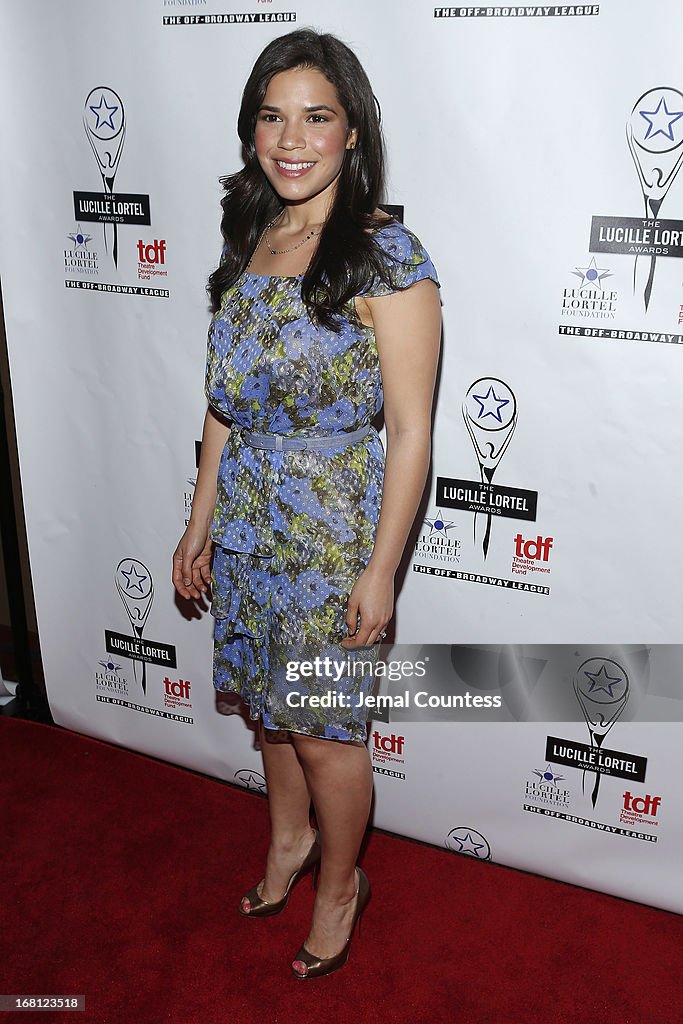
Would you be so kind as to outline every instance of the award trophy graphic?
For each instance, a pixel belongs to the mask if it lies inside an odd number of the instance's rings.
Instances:
[[[144,564],[137,559],[127,558],[121,561],[117,567],[115,575],[116,586],[129,618],[134,635],[138,640],[142,638],[144,627],[150,612],[154,595],[154,589],[151,574]],[[132,659],[135,681],[140,683],[142,690],[146,695],[146,662]]]
[[[86,100],[83,118],[85,131],[94,153],[102,177],[104,193],[109,196],[113,194],[115,177],[121,157],[125,134],[125,119],[122,101],[114,91],[107,87],[97,87],[90,92]],[[105,250],[112,252],[114,265],[118,266],[117,224],[105,222],[103,226]]]
[[[607,734],[624,709],[629,699],[630,687],[628,676],[621,666],[609,659],[597,657],[584,661],[577,669],[574,676],[574,691],[583,711],[589,731],[591,745],[601,747]],[[596,772],[590,803],[595,807],[598,795],[600,782],[600,773]],[[587,769],[583,771],[582,787],[585,794]]]
[[[462,408],[464,420],[471,437],[479,463],[482,483],[489,485],[514,432],[517,419],[517,406],[514,394],[504,382],[495,378],[480,378],[471,385],[464,399]],[[490,542],[492,514],[488,511],[482,546],[483,555],[486,559]],[[474,538],[476,544],[479,513],[474,513]]]
[[[626,125],[627,140],[639,178],[645,206],[645,219],[651,221],[657,219],[663,201],[683,161],[683,92],[667,87],[658,87],[643,94],[635,104]],[[649,305],[654,279],[656,254],[651,254],[644,284],[643,298],[646,311]],[[639,286],[638,258],[636,254],[634,268],[634,293]]]

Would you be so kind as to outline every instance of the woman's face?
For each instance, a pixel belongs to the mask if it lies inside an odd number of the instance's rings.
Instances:
[[[301,202],[323,195],[331,197],[348,148],[352,148],[356,140],[356,129],[349,131],[347,116],[330,81],[319,70],[294,68],[278,73],[270,80],[262,105],[258,111],[255,129],[255,149],[260,164],[270,183],[284,201]]]

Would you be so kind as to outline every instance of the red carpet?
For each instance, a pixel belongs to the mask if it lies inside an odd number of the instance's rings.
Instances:
[[[0,1013],[0,1024],[6,1021],[96,1021],[102,1024],[327,1024],[484,1024],[674,1024],[681,1021],[678,959],[683,939],[683,917],[372,831],[361,858],[374,890],[346,968],[326,978],[302,982],[290,975],[289,963],[306,935],[313,895],[309,876],[297,886],[283,915],[262,921],[242,919],[235,909],[240,897],[260,877],[267,844],[267,804],[263,798],[156,760],[58,728],[0,717],[0,787],[3,830],[2,895],[4,925],[0,942],[0,993],[86,994],[86,1012]]]

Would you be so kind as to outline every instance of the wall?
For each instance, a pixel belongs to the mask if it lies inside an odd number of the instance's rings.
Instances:
[[[189,3],[77,0],[67,6],[28,1],[5,8],[0,60],[2,125],[0,258],[33,584],[49,699],[58,724],[257,788],[261,761],[240,708],[211,687],[211,616],[187,613],[170,585],[171,556],[189,513],[204,406],[203,378],[208,310],[203,286],[220,253],[218,177],[241,165],[235,125],[241,89],[256,55],[271,37],[304,25],[334,31],[355,48],[381,102],[390,160],[388,201],[426,244],[442,279],[444,344],[434,436],[433,475],[406,561],[396,617],[398,642],[434,654],[433,682],[509,696],[511,666],[533,696],[507,704],[508,718],[377,722],[371,744],[377,784],[376,824],[448,847],[681,911],[681,894],[671,883],[683,842],[675,771],[678,649],[679,631],[680,420],[683,203],[683,80],[672,78],[683,15],[674,0],[577,6],[438,7],[410,0],[314,5],[307,0],[208,0]],[[113,190],[123,212],[117,225],[96,220]],[[637,716],[636,692],[656,700],[649,719]],[[601,745],[625,755],[595,766]],[[125,656],[142,637],[146,661]],[[115,154],[113,173],[100,173],[106,151]],[[556,701],[545,722],[545,693]]]

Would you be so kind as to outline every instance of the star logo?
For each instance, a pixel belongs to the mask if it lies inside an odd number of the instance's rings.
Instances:
[[[496,397],[493,384],[491,384],[486,395],[472,395],[475,401],[479,404],[480,408],[477,419],[480,420],[490,416],[502,424],[503,420],[499,411],[505,406],[509,404],[509,400]]]
[[[610,270],[597,267],[595,257],[593,257],[589,265],[583,268],[576,267],[572,274],[581,278],[580,291],[587,287],[591,287],[598,288],[603,291],[602,280],[613,275]]]
[[[83,232],[80,224],[79,224],[75,233],[66,236],[74,243],[74,248],[86,248],[93,237],[88,234]]]
[[[452,841],[457,847],[453,847],[458,852],[468,854],[477,858],[481,858],[481,851],[486,849],[486,844],[477,842],[472,836],[469,830],[461,837],[453,834]]]
[[[550,764],[547,764],[545,771],[533,770],[533,774],[537,776],[542,785],[546,785],[556,789],[558,789],[557,782],[564,780],[564,776],[554,773],[551,768]]]
[[[671,111],[667,108],[665,96],[661,96],[658,104],[655,110],[649,111],[639,110],[639,115],[648,122],[648,127],[644,139],[647,140],[655,137],[660,134],[674,143],[674,137],[673,126],[679,119],[683,117],[683,111],[679,112]]]
[[[267,793],[265,778],[260,773],[247,769],[241,769],[236,772],[234,777],[236,783],[245,787],[246,789],[263,794]]]
[[[144,593],[142,585],[142,582],[148,578],[142,573],[138,573],[133,564],[130,568],[129,571],[121,570],[122,575],[126,578],[127,584],[127,590],[129,593],[135,589],[139,590],[141,595]]]
[[[119,664],[115,663],[109,658],[106,660],[99,659],[99,664],[107,671],[111,673],[118,673],[122,666]]]
[[[424,523],[430,527],[429,538],[435,534],[448,537],[448,530],[453,528],[457,525],[452,521],[445,521],[442,511],[438,509],[436,518],[424,518]]]
[[[610,677],[607,672],[605,665],[603,664],[598,672],[594,672],[584,671],[584,675],[589,679],[591,684],[588,695],[601,691],[606,692],[611,699],[615,696],[613,688],[619,684],[623,684],[623,679],[620,677]]]
[[[107,102],[103,93],[100,98],[100,102],[98,106],[90,105],[89,110],[96,115],[97,121],[95,127],[95,131],[99,130],[104,125],[110,128],[114,131],[116,130],[113,120],[114,114],[118,111],[119,107],[114,104],[110,107]]]

